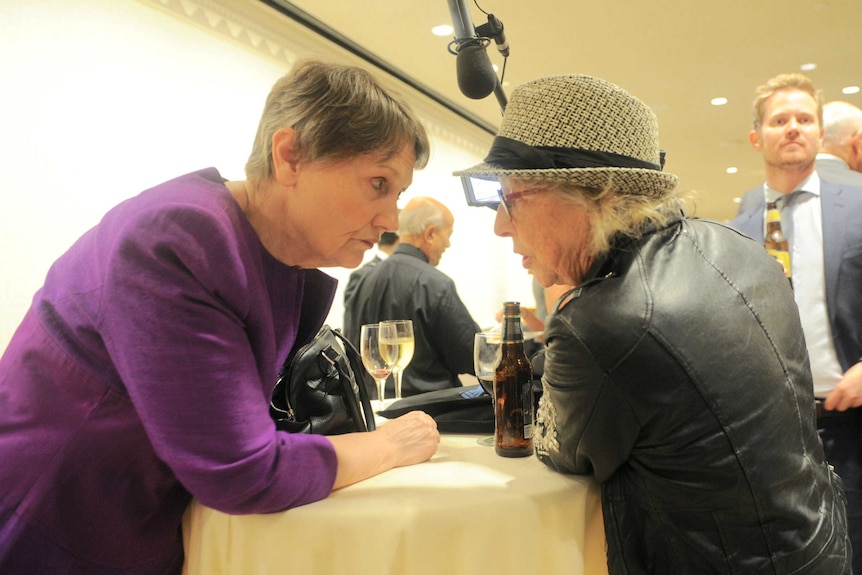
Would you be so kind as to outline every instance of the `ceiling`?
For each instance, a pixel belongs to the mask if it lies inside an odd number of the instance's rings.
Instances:
[[[862,107],[862,94],[843,95],[842,87],[862,84],[862,0],[730,0],[707,2],[696,0],[604,0],[600,2],[561,0],[476,0],[485,12],[493,13],[504,25],[511,52],[506,65],[504,89],[507,95],[519,84],[546,75],[581,73],[597,76],[619,85],[649,104],[659,117],[661,146],[667,151],[666,170],[680,176],[682,186],[694,192],[696,216],[724,220],[734,217],[739,195],[764,181],[760,155],[751,148],[747,136],[752,124],[750,108],[754,88],[776,74],[798,70],[802,64],[817,63],[817,69],[806,73],[823,92],[825,101],[842,99]],[[500,108],[494,96],[474,101],[461,94],[456,84],[455,59],[446,49],[453,37],[434,37],[431,27],[453,23],[445,0],[364,0],[356,3],[337,0],[290,0],[293,5],[491,127],[499,126]],[[466,0],[475,27],[488,21],[473,0]],[[488,50],[492,62],[501,67],[504,59],[492,45]],[[727,98],[728,104],[716,107],[709,103],[715,97]],[[728,167],[737,167],[736,174],[727,174]]]

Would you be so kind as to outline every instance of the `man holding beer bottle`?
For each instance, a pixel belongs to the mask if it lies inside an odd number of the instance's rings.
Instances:
[[[729,224],[761,243],[764,238],[764,220],[767,203],[776,202],[783,232],[787,237],[794,298],[797,304],[812,372],[818,430],[823,442],[827,459],[844,481],[847,498],[849,531],[854,550],[853,571],[862,572],[862,412],[862,279],[862,188],[821,178],[817,173],[815,159],[823,137],[821,95],[806,76],[794,73],[779,75],[757,89],[754,104],[754,127],[750,134],[752,146],[763,155],[766,177],[761,201]]]

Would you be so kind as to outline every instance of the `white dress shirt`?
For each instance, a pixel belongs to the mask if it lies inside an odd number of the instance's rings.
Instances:
[[[788,237],[791,255],[791,265],[794,297],[798,307],[813,375],[815,397],[824,398],[833,390],[842,377],[842,372],[833,341],[826,303],[822,216],[820,198],[820,180],[818,174],[814,172],[794,190],[793,197],[780,203],[782,221],[792,224],[783,230]],[[765,186],[766,201],[771,201],[783,194]]]

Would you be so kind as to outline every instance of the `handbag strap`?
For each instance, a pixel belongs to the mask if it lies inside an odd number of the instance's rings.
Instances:
[[[320,354],[327,362],[337,370],[342,389],[342,396],[355,426],[357,431],[367,431],[366,424],[360,412],[361,410],[350,376],[343,367],[339,360],[340,354],[330,346],[320,352]]]
[[[376,426],[366,383],[370,376],[365,369],[362,363],[360,354],[349,340],[339,330],[331,330],[334,335],[340,340],[343,345],[351,368],[355,376],[360,398],[361,406],[361,410],[365,419],[365,431],[372,431],[376,429]],[[343,381],[349,382],[353,379],[347,378],[342,378]],[[357,422],[357,428],[362,430],[362,426]]]

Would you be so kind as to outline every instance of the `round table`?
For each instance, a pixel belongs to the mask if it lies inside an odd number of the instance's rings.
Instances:
[[[396,469],[332,493],[324,500],[275,514],[239,516],[226,515],[193,502],[184,520],[186,559],[184,574],[207,575],[246,573],[265,574],[364,575],[477,575],[488,573],[498,575],[607,574],[599,487],[590,477],[561,475],[545,467],[534,456],[512,459],[496,456],[494,449],[480,444],[481,435],[443,435],[437,454],[427,463]]]

